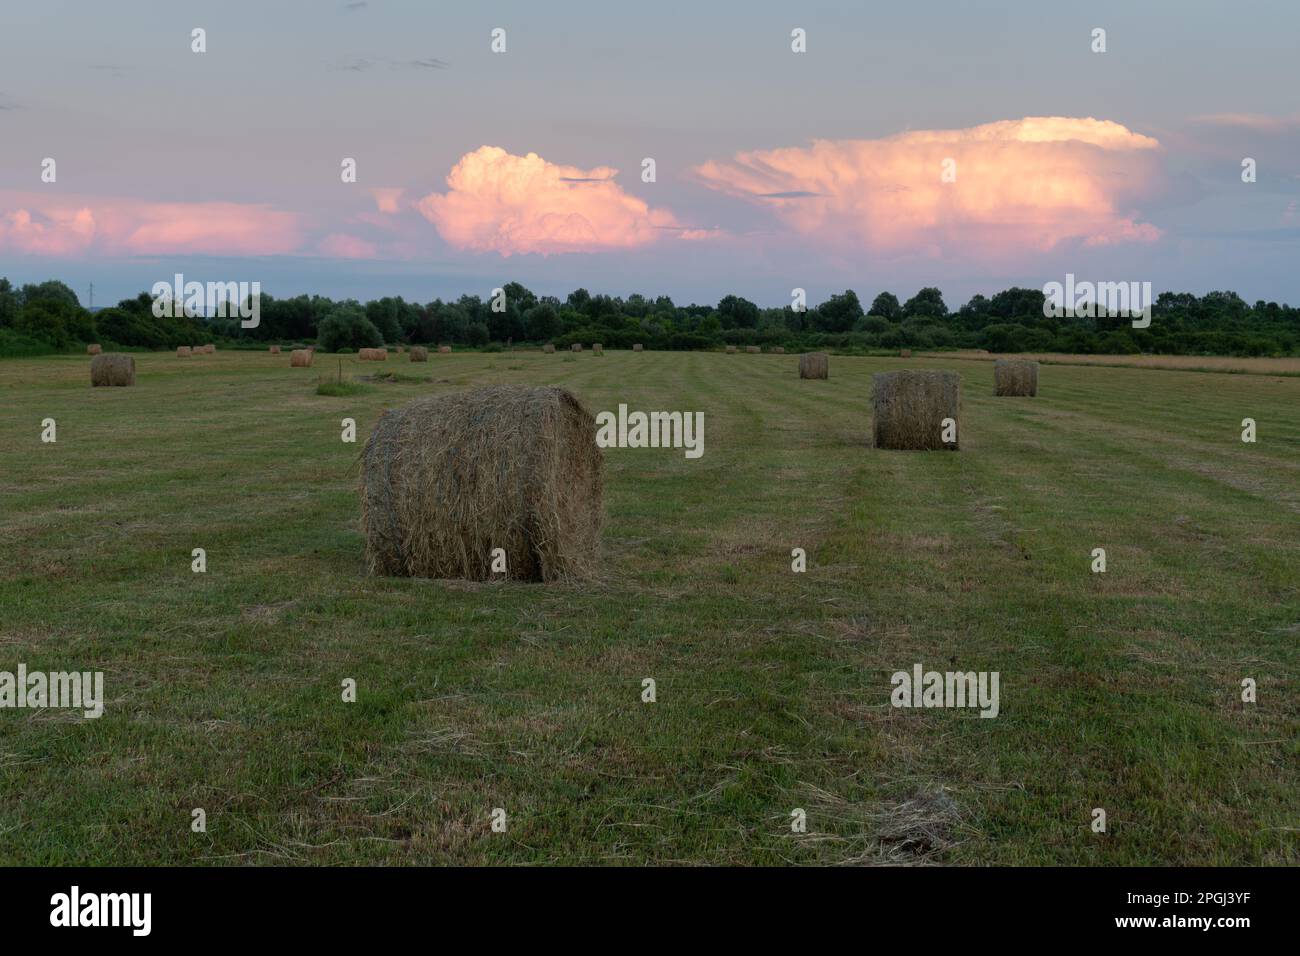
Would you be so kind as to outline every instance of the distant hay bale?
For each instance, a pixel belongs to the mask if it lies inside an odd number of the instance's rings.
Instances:
[[[185,346],[177,347],[177,351],[176,353],[177,357],[189,357],[193,354],[191,347]]]
[[[603,355],[603,343],[594,343],[592,347],[594,354],[599,355]]]
[[[215,353],[215,345],[211,344],[205,344],[203,347],[203,351],[207,354],[211,354]]]
[[[596,443],[595,418],[569,391],[553,386],[493,385],[458,393],[429,396],[382,414],[362,452],[360,490],[366,561],[373,574],[418,577],[550,581],[587,576],[595,567],[603,509],[603,455]],[[506,574],[492,573],[493,549],[505,550]]]
[[[761,354],[761,347],[757,346],[746,346],[746,353],[751,354]]]
[[[960,376],[953,372],[907,370],[873,374],[873,435],[876,448],[908,450],[958,450],[960,437]],[[943,421],[950,417],[956,425],[953,442],[943,442]]]
[[[643,352],[643,346],[640,342],[633,345],[633,352]]]
[[[547,354],[553,354],[555,351],[555,346],[550,343],[546,343],[543,347],[543,352]]]
[[[92,386],[134,386],[136,381],[135,362],[132,356],[119,353],[101,353],[93,357],[90,370]]]
[[[269,353],[274,355],[278,355],[281,351],[280,346],[276,345],[272,345],[269,349]]]
[[[912,350],[908,349],[902,349],[899,354],[901,358],[912,358]]]
[[[772,347],[770,351],[775,354],[785,354],[785,348],[780,346]]]
[[[428,348],[423,346],[413,345],[410,350],[410,362],[428,362]]]
[[[737,351],[736,347],[732,345],[728,345],[725,349],[726,354],[735,354]]]
[[[290,359],[290,367],[311,367],[313,359],[313,352],[309,349],[296,349],[291,352]]]
[[[361,348],[358,353],[359,360],[364,361],[386,361],[388,357],[388,351],[384,348]]]
[[[821,352],[801,354],[799,358],[799,378],[804,379],[828,379],[828,354]]]
[[[1030,360],[1016,360],[998,359],[994,361],[995,396],[1014,396],[1035,397],[1037,393],[1039,369],[1039,362]]]
[[[89,344],[87,347],[87,355],[95,355],[102,354],[102,346],[99,344]]]
[[[450,354],[452,351],[452,347],[448,345],[443,345],[438,348],[438,354]]]
[[[579,343],[573,343],[571,346],[571,352],[580,352],[583,350],[583,346]]]

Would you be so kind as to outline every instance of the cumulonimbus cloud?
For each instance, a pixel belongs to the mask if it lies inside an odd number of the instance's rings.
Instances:
[[[1090,245],[1152,241],[1161,235],[1156,226],[1138,221],[1134,208],[1159,179],[1159,142],[1113,122],[1090,118],[1032,117],[954,130],[916,131],[878,140],[815,141],[809,146],[739,153],[729,161],[707,162],[692,170],[697,179],[712,189],[772,208],[776,216],[796,232],[839,250],[984,256],[1048,249],[1072,239]]]
[[[431,193],[417,202],[417,208],[436,228],[444,240],[456,248],[478,251],[495,251],[504,256],[526,253],[550,254],[635,248],[668,236],[689,239],[706,238],[711,231],[684,228],[668,210],[650,208],[647,203],[627,193],[614,180],[618,170],[606,166],[587,169],[550,163],[533,152],[521,157],[498,147],[484,146],[462,156],[446,178],[447,193]]]
[[[146,255],[217,255],[250,256],[285,254],[293,251],[302,243],[299,215],[258,204],[227,202],[154,202],[128,199],[0,193],[0,249],[19,254],[59,257],[93,252],[111,256]]]

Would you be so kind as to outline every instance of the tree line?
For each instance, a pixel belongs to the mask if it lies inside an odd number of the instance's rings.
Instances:
[[[1042,290],[1013,287],[988,297],[978,293],[954,311],[937,288],[925,287],[904,302],[891,292],[880,292],[866,308],[851,289],[807,308],[763,308],[742,297],[729,294],[713,305],[677,305],[669,296],[613,296],[577,289],[564,298],[535,294],[518,282],[509,283],[493,296],[463,295],[454,301],[409,302],[398,296],[363,302],[305,295],[280,299],[262,294],[258,328],[243,329],[238,318],[205,317],[192,311],[158,317],[148,291],[93,313],[83,308],[71,288],[57,280],[17,286],[0,277],[0,355],[31,355],[78,350],[90,342],[126,349],[167,349],[212,341],[227,345],[315,344],[325,351],[400,344],[453,345],[494,348],[504,344],[598,342],[612,348],[629,348],[635,343],[661,350],[713,349],[725,345],[781,345],[791,349],[879,350],[980,348],[995,352],[1143,353],[1263,356],[1300,354],[1300,308],[1261,300],[1250,305],[1234,292],[1162,293],[1153,304],[1149,328],[1134,329],[1128,317],[1047,317]]]

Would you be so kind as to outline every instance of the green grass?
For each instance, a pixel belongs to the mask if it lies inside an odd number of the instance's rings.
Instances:
[[[225,352],[196,361],[140,354],[136,388],[90,389],[84,356],[0,361],[0,670],[102,669],[108,702],[98,721],[58,711],[0,710],[0,861],[8,863],[800,863],[1297,864],[1300,600],[1300,381],[1291,378],[1066,366],[1043,367],[1038,399],[994,399],[991,367],[962,360],[832,357],[829,382],[799,381],[796,356],[608,352],[604,357],[531,353],[430,356],[431,384],[397,383],[347,398],[316,395],[317,370],[288,368],[287,356]],[[603,573],[591,585],[553,586],[372,579],[362,567],[356,484],[358,450],[382,409],[420,395],[491,381],[564,383],[592,407],[704,411],[705,457],[692,462],[673,449],[607,450]],[[959,371],[965,384],[961,453],[900,453],[868,449],[870,373],[918,365]],[[1002,714],[891,708],[889,675],[919,662],[929,668],[999,671]],[[1241,678],[1258,680],[1259,703],[1240,702]],[[808,550],[808,573],[790,573],[791,548]],[[1108,573],[1089,572],[1092,548],[1107,548]],[[1089,831],[1092,807],[1108,810],[1108,833]],[[1240,442],[1241,418],[1258,421],[1259,443]],[[490,832],[491,808],[508,810],[508,833]],[[342,418],[356,418],[358,444],[340,442]],[[790,832],[792,809],[808,811],[808,833]],[[207,810],[208,832],[189,831],[193,807]],[[57,444],[39,442],[45,417],[57,420]],[[207,574],[190,571],[193,548],[207,549]],[[358,681],[359,703],[341,702],[343,679]],[[657,680],[657,703],[640,702],[644,677]]]
[[[348,397],[366,394],[374,391],[373,387],[362,383],[350,380],[324,380],[318,383],[316,391],[318,395],[334,397]]]

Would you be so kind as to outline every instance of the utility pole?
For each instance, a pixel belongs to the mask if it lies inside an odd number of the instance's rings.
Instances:
[[[89,301],[88,308],[93,308],[93,298],[94,286],[92,281],[89,285]]]

